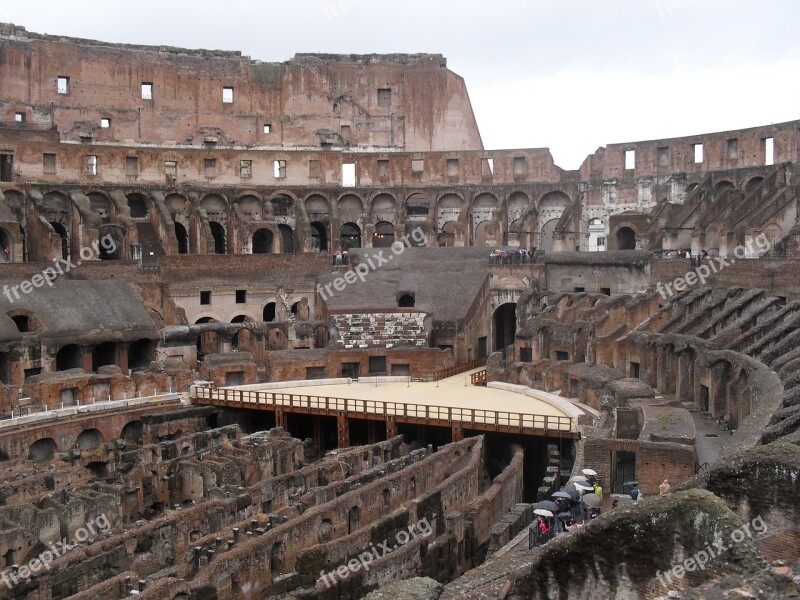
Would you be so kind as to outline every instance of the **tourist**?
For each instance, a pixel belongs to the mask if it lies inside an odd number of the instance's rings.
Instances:
[[[603,498],[603,490],[599,483],[600,482],[594,481],[593,484],[594,493],[597,495],[600,500],[604,499]]]
[[[5,259],[6,261],[10,261],[10,249],[7,247],[5,247],[4,250]]]
[[[659,495],[663,495],[669,492],[671,486],[670,485],[668,481],[668,479],[665,479],[659,487]]]

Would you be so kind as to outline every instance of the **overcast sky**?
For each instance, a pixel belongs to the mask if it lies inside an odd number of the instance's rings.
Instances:
[[[285,61],[297,52],[365,53],[428,52],[446,55],[449,68],[465,78],[486,149],[549,147],[560,167],[576,169],[586,156],[605,144],[744,128],[800,118],[800,1],[796,0],[464,0],[220,0],[115,2],[111,0],[0,0],[0,21],[17,23],[31,31],[119,42],[233,50],[266,61]]]

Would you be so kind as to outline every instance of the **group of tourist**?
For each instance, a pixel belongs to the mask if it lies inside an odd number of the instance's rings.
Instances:
[[[698,266],[702,263],[707,261],[711,258],[707,250],[702,250],[701,254],[695,254],[693,255],[690,249],[681,249],[676,251],[672,250],[666,252],[666,258],[683,258],[692,259],[696,266]]]
[[[349,253],[345,249],[345,251],[334,253],[332,258],[332,262],[334,267],[341,266],[345,266],[349,265]]]
[[[489,263],[493,265],[514,264],[526,264],[533,255],[526,250],[527,249],[522,248],[513,250],[493,249],[489,256]]]

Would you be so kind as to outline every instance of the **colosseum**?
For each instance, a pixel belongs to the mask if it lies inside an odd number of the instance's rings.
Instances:
[[[464,82],[439,54],[301,55],[271,64],[235,52],[127,45],[33,33],[13,24],[0,24],[0,414],[0,599],[59,600],[419,599],[786,598],[800,595],[800,121],[599,147],[575,171],[557,167],[548,148],[485,150]]]

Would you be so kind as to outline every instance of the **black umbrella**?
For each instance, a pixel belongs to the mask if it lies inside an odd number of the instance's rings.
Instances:
[[[572,514],[569,512],[561,512],[556,515],[557,517],[562,519],[570,517],[572,517]]]
[[[572,500],[578,500],[580,497],[580,492],[574,486],[570,485],[564,489],[564,492],[568,494]]]
[[[638,486],[640,482],[636,481],[629,481],[629,482],[622,483],[624,487],[629,486]]]
[[[559,506],[554,502],[548,500],[544,500],[537,503],[537,508],[541,509],[548,510],[554,513],[560,512]]]
[[[560,498],[571,499],[572,497],[570,494],[565,491],[559,491],[552,494],[553,499],[554,498]]]

